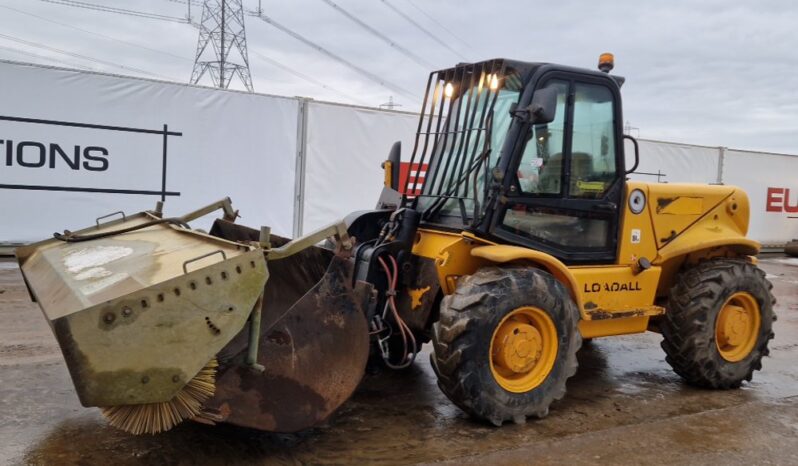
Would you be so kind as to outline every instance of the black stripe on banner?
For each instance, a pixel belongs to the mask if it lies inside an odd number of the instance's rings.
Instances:
[[[53,186],[27,185],[18,185],[0,184],[0,189],[12,189],[27,190],[50,191],[80,192],[97,193],[122,194],[156,195],[159,196],[180,196],[181,192],[146,190],[109,189],[99,188],[87,188],[75,187]]]
[[[4,116],[0,115],[0,120],[16,122],[40,124],[46,124],[58,126],[63,126],[84,128],[117,131],[153,134],[165,134],[169,136],[182,136],[182,132],[165,132],[162,130],[158,130],[134,128],[115,126],[92,124],[40,119],[18,117]]]

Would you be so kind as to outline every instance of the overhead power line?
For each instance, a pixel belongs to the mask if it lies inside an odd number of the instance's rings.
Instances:
[[[80,31],[84,33],[92,35],[120,43],[152,52],[158,53],[185,61],[192,61],[191,59],[162,50],[155,49],[139,44],[120,39],[104,34],[78,27],[71,24],[58,21],[51,19],[32,13],[4,5],[0,5],[0,7],[9,10],[25,15],[36,18],[43,21]]]
[[[54,24],[74,29],[92,35],[146,50],[163,54],[183,61],[194,62],[189,58],[180,56],[161,50],[151,48],[93,31],[88,30],[66,23],[59,22],[45,17],[4,5],[0,5],[0,7],[9,10],[45,21]],[[282,63],[261,54],[254,50],[250,52],[264,61],[291,74],[312,84],[335,93],[351,101],[366,105],[366,103],[354,97],[325,84],[313,78],[293,69]],[[54,63],[58,63],[66,66],[88,70],[96,70],[94,68],[73,62],[70,62],[12,47],[8,47],[0,45],[0,50],[5,50],[10,52],[28,56]],[[186,4],[184,0],[164,0],[169,2]],[[198,4],[199,2],[192,1],[192,4]]]
[[[65,61],[43,55],[35,53],[12,47],[8,47],[0,45],[0,50],[4,50],[19,54],[28,56],[44,60],[48,62],[55,63],[59,63],[67,66],[73,68],[78,68],[90,71],[94,71],[94,69],[90,67],[83,65],[75,63]]]
[[[186,16],[187,21],[194,26],[199,27],[198,24],[191,23],[192,15],[191,10],[192,6],[202,8],[204,2],[197,0],[163,0],[170,3],[174,3],[184,5],[187,7]]]
[[[376,37],[387,43],[387,44],[412,60],[426,70],[433,68],[433,66],[422,58],[396,43],[388,37],[355,16],[335,3],[331,0],[321,0],[349,19]]]
[[[187,19],[183,18],[133,10],[113,7],[92,3],[73,0],[39,0],[44,2],[49,3],[86,9],[97,11],[115,13],[130,16],[181,23],[187,23]]]
[[[323,54],[355,71],[386,88],[412,99],[418,100],[418,97],[411,92],[397,85],[393,84],[374,74],[360,67],[337,55],[318,44],[310,40],[275,21],[271,18],[265,15],[255,12],[251,12],[252,15],[259,18],[263,21],[268,24]]]
[[[125,70],[175,81],[174,78],[168,77],[137,68],[114,63],[99,59],[80,54],[59,49],[39,43],[18,38],[8,35],[0,33],[0,37],[5,39],[32,47],[51,51],[57,53],[105,65],[120,68]]]
[[[399,9],[387,0],[381,0],[385,5],[397,14],[413,25],[440,45],[447,49],[464,60],[468,60],[465,56],[460,53],[416,21],[409,15]]]
[[[193,62],[192,59],[174,54],[169,52],[148,47],[76,26],[51,19],[42,16],[5,5],[0,5],[0,7],[21,14],[36,18],[40,20],[66,27],[109,40],[150,51],[160,53],[184,61]],[[369,105],[357,98],[325,84],[278,61],[252,50],[251,53],[269,64],[312,84],[337,94],[351,101],[364,105]],[[12,47],[0,46],[0,50],[5,50],[10,52],[28,56],[68,66],[92,71],[97,69],[84,65],[66,61]],[[163,0],[172,3],[186,4],[186,0]],[[192,0],[192,5],[202,6],[201,2]]]
[[[200,1],[194,0],[189,1],[187,0],[164,0],[164,1],[172,3],[177,3],[185,5],[189,3],[192,5],[201,7],[204,4]]]
[[[369,105],[364,102],[356,98],[323,83],[305,74],[291,68],[279,62],[260,53],[253,49],[250,50],[251,53],[260,59],[293,75],[310,83],[335,93],[352,101],[364,105]]]
[[[440,22],[433,16],[429,14],[420,7],[412,0],[406,0],[407,2],[423,15],[427,17],[431,21],[437,25],[442,29],[448,33],[453,37],[465,45],[470,49],[473,47],[470,44],[460,37],[453,32]]]

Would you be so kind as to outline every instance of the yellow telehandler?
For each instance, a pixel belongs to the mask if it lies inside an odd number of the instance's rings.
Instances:
[[[17,253],[28,288],[52,325],[83,406],[100,406],[112,424],[133,433],[160,433],[185,419],[208,423],[226,422],[268,431],[293,432],[313,426],[330,416],[356,390],[369,359],[398,370],[412,364],[423,343],[432,340],[432,365],[443,393],[468,414],[496,425],[546,415],[552,402],[565,396],[566,382],[577,370],[576,354],[585,339],[652,331],[662,333],[666,361],[690,384],[721,389],[738,387],[762,366],[775,318],[771,285],[756,264],[759,243],[746,238],[750,205],[744,191],[731,186],[644,183],[627,179],[640,162],[636,140],[623,134],[620,89],[624,79],[610,74],[613,56],[604,53],[599,60],[599,71],[500,59],[460,65],[430,74],[411,159],[404,163],[397,143],[384,164],[385,184],[377,209],[350,214],[345,220],[291,241],[237,223],[229,198],[181,217],[163,217],[162,208],[111,221],[20,248]],[[219,208],[224,212],[207,233],[191,228],[188,223]],[[624,141],[634,148],[628,167]]]

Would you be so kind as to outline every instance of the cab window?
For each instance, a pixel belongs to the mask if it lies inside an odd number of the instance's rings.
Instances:
[[[616,178],[616,156],[614,130],[614,118],[613,97],[611,91],[606,86],[582,83],[576,83],[574,96],[573,127],[570,173],[569,197],[601,199]]]
[[[577,251],[595,251],[612,249],[614,214],[584,204],[611,201],[609,191],[617,178],[618,172],[616,152],[614,95],[609,88],[603,85],[554,79],[546,83],[546,87],[554,86],[558,91],[558,103],[554,122],[544,125],[536,125],[530,128],[516,174],[520,196],[511,197],[502,220],[502,230],[564,250]]]
[[[518,182],[522,192],[537,195],[557,195],[561,193],[562,180],[564,171],[563,160],[565,133],[566,106],[568,94],[569,82],[561,80],[552,80],[545,86],[557,89],[557,104],[555,119],[551,123],[532,127],[517,172]]]

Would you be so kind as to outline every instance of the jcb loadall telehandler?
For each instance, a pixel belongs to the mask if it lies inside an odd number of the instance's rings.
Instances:
[[[576,353],[584,339],[651,331],[662,333],[667,362],[691,384],[715,388],[738,387],[762,366],[775,318],[770,284],[755,263],[760,244],[746,238],[750,208],[746,193],[735,187],[680,184],[651,184],[626,180],[639,161],[636,141],[621,132],[621,78],[610,75],[611,54],[600,57],[601,72],[547,64],[496,59],[434,72],[429,79],[412,158],[402,173],[398,144],[385,164],[385,187],[376,210],[353,213],[342,222],[291,241],[233,223],[237,215],[228,199],[179,218],[164,218],[161,208],[61,235],[16,251],[29,289],[51,323],[83,406],[100,406],[113,424],[133,433],[160,432],[187,418],[206,423],[226,422],[269,431],[294,432],[323,422],[350,396],[362,378],[369,356],[395,369],[410,365],[424,342],[433,341],[432,363],[442,392],[470,415],[497,424],[545,416],[552,402],[565,396],[566,380],[577,371]],[[187,223],[218,208],[225,212],[207,234],[189,227]],[[623,140],[631,139],[634,164],[627,168]]]

